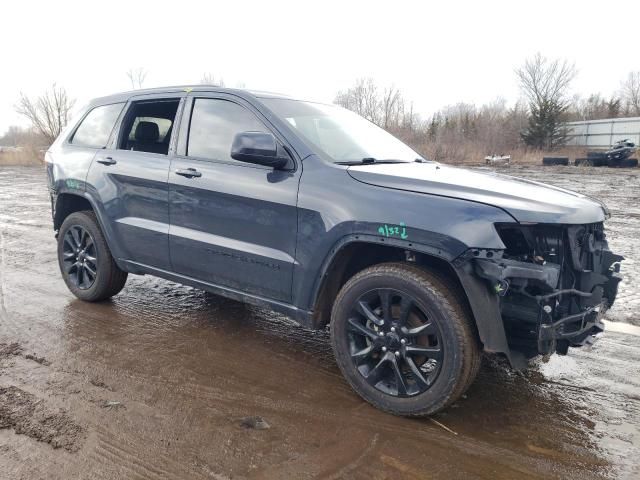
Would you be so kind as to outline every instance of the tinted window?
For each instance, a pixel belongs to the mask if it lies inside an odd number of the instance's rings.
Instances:
[[[214,99],[195,99],[190,126],[188,144],[188,155],[210,159],[223,160],[232,160],[230,156],[231,147],[234,136],[238,133],[248,131],[267,131],[258,119],[249,111],[239,105],[229,101]]]
[[[105,147],[111,133],[124,104],[121,103],[102,106],[94,108],[82,121],[72,138],[71,143],[90,147],[101,148]]]

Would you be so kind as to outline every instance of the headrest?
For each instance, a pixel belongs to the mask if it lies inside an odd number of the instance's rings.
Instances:
[[[157,142],[159,138],[159,128],[157,124],[153,122],[142,121],[138,123],[135,132],[135,140],[145,142]]]

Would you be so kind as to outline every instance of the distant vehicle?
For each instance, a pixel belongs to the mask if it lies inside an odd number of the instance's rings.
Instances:
[[[632,142],[626,139],[614,143],[609,151],[605,152],[606,159],[611,162],[612,161],[619,161],[628,159],[636,150],[636,145]]]
[[[330,325],[332,346],[339,368],[355,391],[378,408],[398,415],[426,415],[439,411],[456,400],[470,386],[480,368],[482,350],[504,354],[515,368],[525,368],[527,358],[553,353],[566,354],[569,347],[582,345],[603,329],[602,316],[616,298],[620,257],[609,250],[603,226],[609,214],[603,203],[578,193],[506,176],[454,168],[429,161],[377,126],[342,108],[269,94],[205,86],[142,90],[92,100],[78,122],[69,125],[47,152],[46,159],[59,264],[63,279],[76,297],[94,303],[120,293],[129,273],[153,275],[281,312],[307,327],[319,329]]]
[[[489,155],[485,157],[485,162],[487,165],[494,164],[510,164],[511,159],[511,155],[498,155],[492,154],[494,155]]]

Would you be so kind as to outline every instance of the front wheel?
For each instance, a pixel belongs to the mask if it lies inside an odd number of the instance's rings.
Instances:
[[[390,263],[373,266],[358,273],[347,282],[338,294],[332,311],[331,328],[332,345],[337,362],[344,376],[358,394],[371,404],[385,411],[399,415],[417,416],[433,414],[455,401],[473,382],[480,364],[480,348],[468,308],[457,286],[443,277],[410,264]]]
[[[70,214],[64,221],[58,233],[58,259],[62,276],[69,290],[77,297],[82,300],[93,302],[107,299],[120,292],[124,286],[127,278],[127,273],[119,269],[112,257],[94,213],[90,211],[81,211]]]

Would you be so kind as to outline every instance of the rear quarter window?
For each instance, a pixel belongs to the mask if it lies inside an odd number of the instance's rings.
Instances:
[[[71,144],[95,148],[104,148],[114,127],[120,113],[124,107],[124,103],[113,104],[96,107],[87,114],[81,122],[70,141]]]

